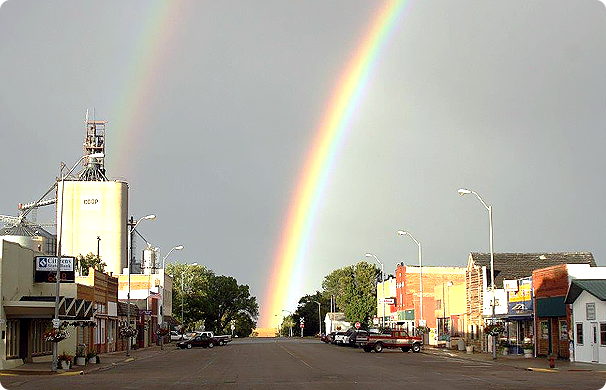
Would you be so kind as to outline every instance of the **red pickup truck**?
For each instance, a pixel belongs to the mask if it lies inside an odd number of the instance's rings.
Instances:
[[[420,352],[421,348],[423,342],[421,336],[411,336],[404,330],[393,330],[389,333],[384,333],[380,334],[374,333],[370,333],[366,336],[356,338],[356,344],[360,347],[362,347],[365,352],[370,352],[374,350],[376,353],[380,353],[385,348],[400,348],[403,352],[407,352],[411,350],[416,353]]]

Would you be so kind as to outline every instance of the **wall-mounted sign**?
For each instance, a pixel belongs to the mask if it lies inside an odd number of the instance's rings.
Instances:
[[[41,256],[36,256],[34,260],[34,283],[55,283],[56,281],[57,257]],[[73,283],[75,280],[74,265],[75,261],[74,257],[65,257],[61,256],[60,275],[60,282],[65,283]]]
[[[503,282],[505,291],[510,292],[517,292],[518,290],[518,280],[504,280]]]
[[[507,293],[508,297],[508,314],[523,314],[532,312],[533,310],[532,280],[529,278],[526,279],[516,280],[517,287],[517,291],[510,291]]]
[[[395,298],[384,298],[383,300],[382,298],[382,303],[391,305],[395,304]]]
[[[100,196],[87,194],[87,195],[83,194],[81,198],[81,205],[80,205],[82,209],[91,210],[100,210],[101,208],[101,200]]]

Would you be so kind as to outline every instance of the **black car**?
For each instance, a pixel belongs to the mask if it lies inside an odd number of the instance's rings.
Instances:
[[[358,347],[356,343],[356,341],[358,337],[362,338],[366,338],[368,336],[368,332],[367,330],[359,329],[361,330],[356,330],[352,332],[347,340],[347,345],[351,347]]]
[[[209,336],[203,334],[201,335],[197,335],[187,340],[182,341],[177,343],[177,347],[182,349],[186,349],[184,348],[190,349],[194,347],[212,348],[216,345],[220,345],[220,341],[212,337],[207,337]]]

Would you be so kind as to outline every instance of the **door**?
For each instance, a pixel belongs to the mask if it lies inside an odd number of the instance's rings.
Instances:
[[[599,345],[598,341],[599,339],[598,326],[597,322],[592,322],[591,325],[591,347],[593,354],[592,362],[599,362]]]

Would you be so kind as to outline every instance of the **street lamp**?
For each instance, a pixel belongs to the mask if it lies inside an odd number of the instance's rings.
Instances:
[[[60,290],[60,274],[62,250],[61,246],[62,240],[62,230],[63,202],[65,178],[69,176],[81,161],[85,158],[95,159],[104,157],[104,153],[94,153],[87,155],[83,155],[72,167],[67,173],[66,175],[61,175],[60,181],[61,185],[60,205],[58,226],[57,259],[56,265],[55,300],[55,306],[53,324],[53,328],[60,328],[59,312]],[[54,342],[53,345],[53,352],[52,371],[56,373],[58,366],[58,343]]]
[[[311,301],[318,304],[318,309],[319,327],[319,333],[321,337],[322,335],[322,328],[321,311],[321,303],[317,301],[313,300]]]
[[[365,256],[368,257],[373,257],[381,266],[381,281],[383,300],[383,312],[381,318],[381,322],[383,327],[385,327],[385,296],[384,275],[384,264],[380,261],[376,255],[370,253],[366,253]]]
[[[289,313],[291,315],[290,326],[290,330],[289,337],[293,337],[293,312],[290,311],[285,309],[282,309],[283,313],[285,311]]]
[[[139,218],[135,224],[131,216],[131,222],[127,224],[131,227],[128,236],[128,257],[127,261],[128,273],[128,282],[127,305],[127,322],[129,329],[131,325],[130,318],[130,308],[131,278],[131,269],[132,247],[133,234],[138,224],[143,220],[152,220],[156,218],[156,214],[152,214]],[[127,351],[126,356],[130,356],[131,347],[132,341],[131,337],[128,337]]]
[[[398,235],[403,236],[407,235],[417,244],[418,248],[418,254],[420,273],[420,315],[419,326],[425,326],[423,315],[423,295],[422,272],[422,248],[421,243],[409,232],[400,230],[396,232]]]
[[[173,250],[181,250],[185,247],[183,245],[179,245],[173,247],[162,259],[162,296],[162,300],[160,308],[160,327],[162,328],[164,320],[164,313],[163,306],[164,308],[165,290],[165,262],[166,258],[170,255]],[[164,344],[164,335],[160,339],[160,344],[161,350],[163,350]]]
[[[477,192],[467,189],[462,188],[457,191],[462,196],[468,194],[474,194],[487,210],[489,215],[489,234],[490,256],[491,279],[492,299],[492,313],[491,320],[493,325],[496,322],[495,307],[496,302],[495,297],[494,272],[494,261],[493,238],[493,216],[492,212],[493,210],[492,205],[488,205]],[[495,361],[497,359],[496,348],[496,337],[492,336],[492,357]]]

